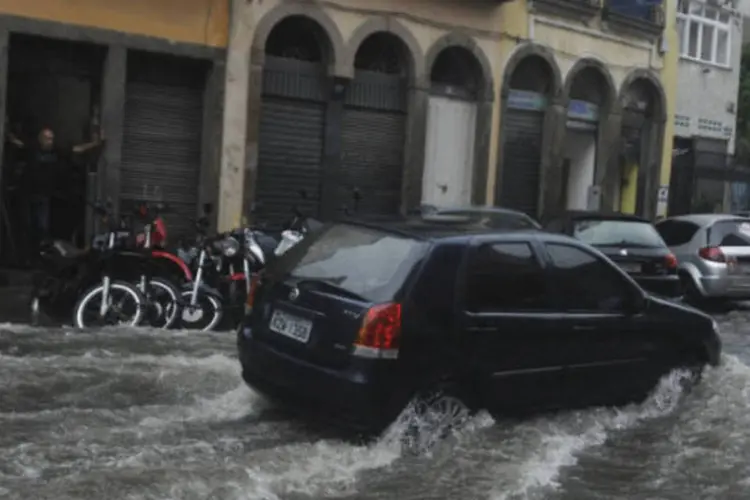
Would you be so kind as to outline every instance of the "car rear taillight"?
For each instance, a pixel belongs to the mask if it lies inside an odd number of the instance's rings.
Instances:
[[[726,262],[726,257],[719,247],[704,247],[699,249],[699,255],[702,259],[714,262],[722,263]]]
[[[388,303],[374,306],[367,311],[355,341],[353,355],[357,357],[391,359],[396,359],[399,353],[401,330],[401,304],[395,303]]]
[[[250,314],[253,308],[254,300],[257,289],[260,283],[260,272],[252,276],[250,284],[247,295],[245,306],[245,314]]]
[[[678,261],[674,254],[669,253],[665,258],[665,260],[664,265],[667,270],[673,270],[677,268],[678,266]]]

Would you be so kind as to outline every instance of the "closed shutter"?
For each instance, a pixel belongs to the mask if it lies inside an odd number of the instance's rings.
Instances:
[[[140,56],[128,67],[121,171],[120,176],[120,197],[125,209],[134,201],[146,199],[166,202],[170,207],[170,211],[165,217],[168,233],[176,236],[193,234],[193,222],[197,215],[198,187],[200,173],[203,106],[203,90],[205,74],[185,71],[175,74],[180,68],[179,60],[166,56],[167,61],[163,65],[157,56]]]
[[[290,219],[293,205],[297,205],[305,212],[312,211],[312,215],[317,215],[321,177],[321,163],[323,144],[324,107],[322,103],[297,101],[275,97],[265,97],[262,103],[260,129],[259,165],[257,178],[256,199],[260,204],[259,218],[273,224],[280,224]],[[307,194],[307,200],[302,200],[298,192],[303,189]]]
[[[290,220],[292,207],[296,205],[308,215],[319,216],[322,175],[322,162],[325,119],[326,71],[321,64],[270,56],[265,61],[263,77],[263,93],[260,116],[258,163],[255,193],[255,199],[261,207],[256,216],[261,221],[275,226]],[[301,199],[300,190],[304,190],[307,196],[306,200]]]
[[[540,187],[540,172],[543,132],[544,112],[509,109],[504,116],[504,158],[502,174],[501,193],[499,204],[504,207],[519,210],[533,217],[537,216],[538,203]]]
[[[338,184],[338,199],[340,203],[337,209],[344,205],[352,206],[352,190],[356,187],[361,191],[362,197],[358,207],[358,213],[365,215],[390,215],[397,214],[400,208],[403,171],[403,148],[405,133],[405,120],[402,114],[360,109],[347,108],[344,113],[342,129],[342,152],[341,174]]]
[[[347,94],[342,123],[342,158],[340,171],[337,177],[336,204],[334,208],[338,210],[345,206],[353,208],[352,190],[358,187],[362,196],[357,213],[361,215],[395,215],[400,211],[403,177],[404,142],[406,127],[405,101],[405,81],[397,76],[368,71],[358,70]]]

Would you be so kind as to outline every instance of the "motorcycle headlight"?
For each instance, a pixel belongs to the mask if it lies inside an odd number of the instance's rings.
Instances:
[[[221,250],[224,256],[230,258],[235,256],[238,252],[240,247],[239,242],[235,239],[230,237],[223,240],[221,244],[222,249]]]

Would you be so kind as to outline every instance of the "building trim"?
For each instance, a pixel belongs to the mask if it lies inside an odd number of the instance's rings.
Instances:
[[[577,75],[581,72],[587,69],[594,69],[599,72],[606,82],[606,97],[605,102],[601,104],[605,113],[612,109],[617,101],[618,90],[610,71],[604,63],[596,58],[586,57],[577,61],[568,72],[564,81],[562,93],[563,105],[567,106],[570,100],[570,94]]]
[[[226,47],[215,47],[185,42],[177,42],[167,39],[88,26],[77,25],[5,14],[0,14],[0,23],[10,34],[19,33],[49,38],[83,42],[107,46],[117,45],[131,49],[163,53],[198,59],[224,59],[226,51]]]
[[[553,102],[559,100],[563,85],[562,75],[559,66],[556,61],[553,51],[545,46],[532,42],[524,42],[519,44],[505,64],[501,92],[503,100],[506,101],[510,88],[511,78],[520,63],[526,58],[532,56],[536,56],[545,60],[553,74],[554,82],[554,86],[552,95],[548,96]],[[506,111],[503,107],[502,112]]]
[[[8,52],[9,38],[10,34],[6,26],[0,29],[0,113],[4,118],[6,114],[7,85],[8,63]],[[4,158],[5,134],[6,134],[5,125],[5,118],[0,123],[0,136],[3,140],[0,140],[0,159]],[[5,228],[5,230],[0,230],[0,247],[4,244],[5,236],[10,228]],[[7,211],[8,207],[1,190],[0,191],[0,201],[3,205],[3,209]],[[2,173],[5,169],[0,167],[0,185],[3,184]]]
[[[261,67],[265,64],[265,45],[269,35],[276,25],[285,19],[294,16],[302,16],[314,21],[323,31],[327,35],[327,39],[320,42],[327,44],[329,50],[328,71],[331,76],[347,78],[354,78],[353,65],[347,66],[346,61],[347,48],[342,35],[335,21],[321,8],[317,5],[312,3],[289,3],[285,2],[279,4],[264,15],[257,22],[251,48],[251,64]]]
[[[353,74],[356,55],[362,43],[370,36],[377,33],[389,33],[400,39],[407,49],[409,69],[409,80],[411,85],[422,85],[425,81],[425,57],[417,40],[412,33],[397,20],[386,17],[376,17],[367,20],[358,27],[349,38],[344,54],[344,63],[347,67],[351,67]]]
[[[630,87],[638,80],[647,80],[653,87],[656,92],[656,100],[655,104],[656,112],[654,118],[655,122],[662,124],[667,122],[667,114],[666,109],[667,99],[665,91],[657,74],[650,70],[643,68],[637,68],[630,71],[623,80],[620,87],[618,102],[619,109],[623,108],[625,98]]]
[[[429,81],[431,71],[438,57],[443,50],[452,47],[460,47],[465,49],[471,53],[479,64],[482,72],[483,80],[483,87],[480,93],[479,100],[485,102],[490,102],[494,101],[494,79],[491,65],[489,59],[484,51],[471,36],[456,32],[452,32],[442,36],[433,43],[426,53],[425,60],[425,68],[427,81]]]

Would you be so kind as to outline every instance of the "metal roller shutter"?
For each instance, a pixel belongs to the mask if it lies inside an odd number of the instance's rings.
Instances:
[[[161,71],[155,66],[160,63],[154,55],[145,60],[149,64],[129,66],[126,96],[120,187],[121,201],[125,207],[134,200],[149,199],[167,202],[171,211],[165,217],[169,235],[191,235],[194,231],[193,222],[197,215],[198,187],[200,173],[203,108],[203,87],[206,80],[200,74],[188,73],[194,78],[175,79],[175,65],[179,66],[179,62],[171,58]],[[186,71],[178,75],[186,78]]]
[[[342,158],[340,171],[337,179],[336,202],[335,208],[339,211],[344,205],[353,208],[352,189],[357,187],[363,195],[358,207],[358,215],[393,215],[399,212],[401,203],[403,174],[404,144],[406,125],[406,88],[404,80],[398,76],[362,70],[358,70],[347,94],[342,122]]]
[[[276,226],[290,220],[292,206],[297,204],[305,213],[319,216],[322,175],[322,164],[325,116],[325,93],[326,75],[325,69],[321,64],[270,56],[265,61],[263,77],[263,95],[260,115],[259,145],[255,197],[262,207],[256,217],[262,221]],[[299,190],[306,190],[307,200],[301,200]]]
[[[533,217],[537,216],[538,203],[540,188],[540,171],[543,131],[544,112],[508,109],[504,117],[504,160],[502,174],[500,205],[505,207],[522,211]]]
[[[323,141],[324,107],[322,103],[296,101],[275,97],[266,97],[263,101],[261,112],[260,132],[259,165],[257,179],[256,198],[261,204],[260,218],[273,224],[283,223],[291,217],[292,206],[296,204],[302,209],[316,214],[319,203]],[[301,189],[306,190],[308,198],[304,203],[298,194]]]
[[[352,206],[352,190],[355,186],[360,189],[363,197],[358,208],[358,213],[370,215],[392,215],[398,213],[400,208],[403,171],[403,151],[405,131],[405,118],[402,114],[355,109],[345,109],[342,128],[342,154],[341,173],[338,184],[337,199],[341,202],[336,208],[346,205]]]

